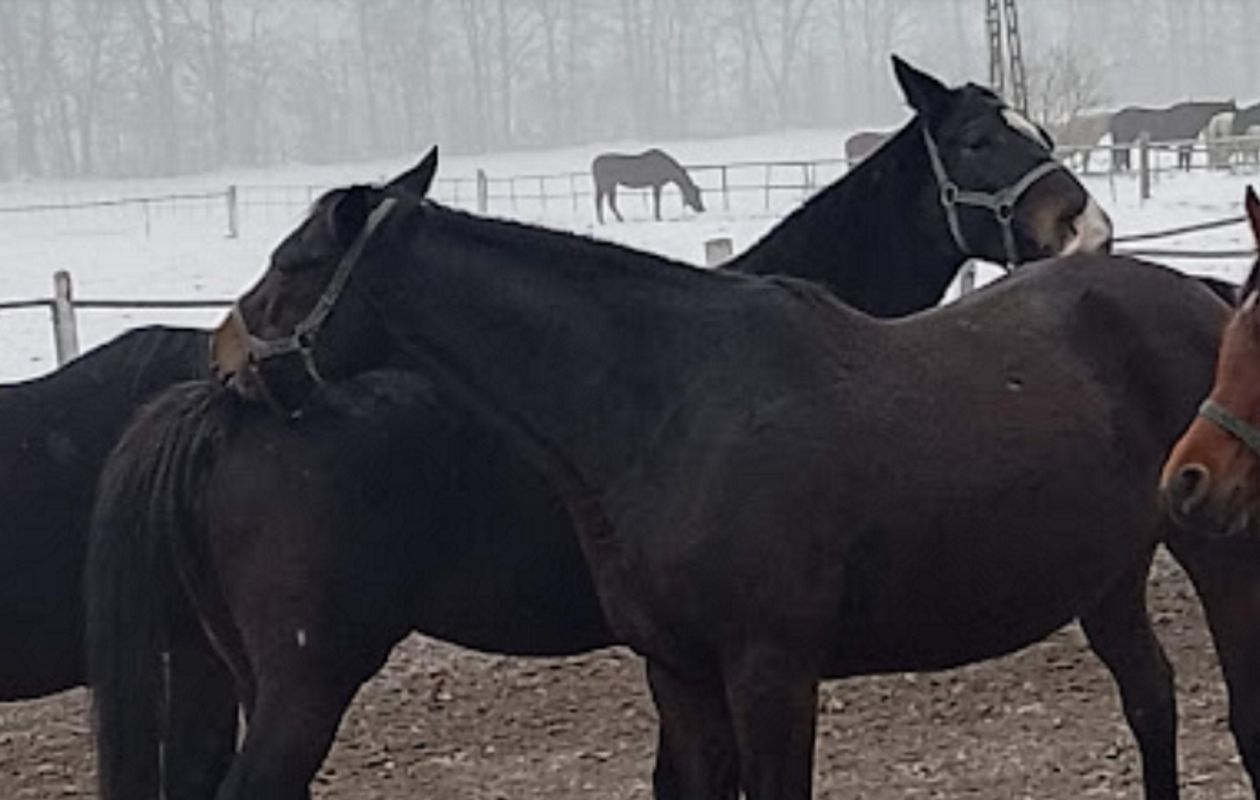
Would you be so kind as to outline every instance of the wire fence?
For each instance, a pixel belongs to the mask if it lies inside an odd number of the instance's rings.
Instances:
[[[91,227],[141,229],[147,237],[159,226],[188,223],[203,230],[208,221],[221,226],[225,236],[237,237],[245,225],[263,225],[300,216],[331,186],[315,184],[288,185],[242,184],[219,190],[117,198],[93,198],[69,202],[0,206],[0,218],[27,215],[56,220],[86,222]],[[844,158],[687,165],[687,171],[704,192],[709,207],[749,214],[774,215],[801,203],[820,188],[840,178],[850,165]],[[568,221],[588,207],[593,215],[594,189],[588,172],[565,172],[491,177],[479,171],[475,177],[438,178],[429,194],[440,202],[467,210],[541,220],[561,215]],[[0,311],[50,309],[59,364],[78,353],[75,311],[88,309],[165,310],[226,309],[232,299],[79,299],[74,297],[69,273],[56,273],[52,297],[0,301]],[[1239,137],[1217,142],[1138,143],[1139,183],[1144,183],[1155,173],[1177,168],[1166,164],[1177,152],[1190,153],[1190,168],[1236,169],[1252,163],[1250,152],[1260,153],[1260,137]],[[1256,252],[1250,249],[1194,249],[1151,246],[1150,242],[1243,224],[1247,217],[1238,215],[1116,237],[1116,251],[1139,257],[1203,260],[1252,258]],[[1109,144],[1082,148],[1062,148],[1057,155],[1080,170],[1088,170],[1087,163],[1075,164],[1083,153],[1111,155],[1119,150]],[[641,202],[638,212],[646,216],[651,210],[651,191],[621,191],[624,209]],[[723,240],[724,252],[730,250],[730,240]]]

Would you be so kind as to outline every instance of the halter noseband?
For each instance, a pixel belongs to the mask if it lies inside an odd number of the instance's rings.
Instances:
[[[1013,226],[1015,207],[1022,196],[1030,187],[1047,174],[1063,168],[1053,157],[1035,166],[1011,186],[992,192],[963,190],[951,179],[946,171],[937,146],[924,120],[919,121],[928,154],[939,189],[939,199],[945,213],[949,229],[955,243],[964,256],[970,257],[979,255],[972,251],[962,230],[957,206],[964,205],[990,210],[1001,227],[1007,264],[1003,265],[1007,272],[1020,261],[1016,250]]]
[[[264,339],[251,333],[240,309],[239,300],[233,304],[229,316],[244,334],[246,349],[250,364],[255,367],[265,361],[297,353],[301,358],[307,375],[318,385],[325,383],[315,364],[313,349],[316,337],[344,290],[353,268],[357,263],[370,237],[397,204],[397,198],[387,197],[370,213],[365,224],[339,261],[326,287],[309,313],[295,325],[292,333],[287,336],[271,339]]]
[[[1257,456],[1260,456],[1260,430],[1237,416],[1221,405],[1209,398],[1202,403],[1198,412],[1199,416],[1211,421],[1235,437]]]

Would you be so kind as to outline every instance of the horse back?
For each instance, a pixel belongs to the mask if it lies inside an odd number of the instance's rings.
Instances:
[[[597,186],[608,186],[618,184],[632,188],[658,186],[670,181],[687,180],[685,171],[677,161],[660,149],[652,148],[636,154],[620,153],[606,153],[596,156],[592,163],[592,172]]]

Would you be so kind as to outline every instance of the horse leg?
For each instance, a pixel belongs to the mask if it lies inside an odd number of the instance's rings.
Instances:
[[[658,184],[652,187],[653,197],[654,217],[657,222],[661,220],[660,206],[662,190],[662,186]]]
[[[649,661],[647,673],[652,694],[660,716],[657,756],[653,777],[654,797],[658,800],[736,800],[739,791],[737,751],[721,682],[716,676],[708,682],[680,679],[659,663]]]
[[[316,677],[311,675],[281,673],[260,681],[255,706],[243,745],[217,796],[217,800],[310,800],[310,785],[328,752],[343,714],[357,689],[357,682]]]
[[[1122,577],[1102,598],[1095,608],[1080,617],[1089,645],[1109,669],[1118,686],[1126,719],[1137,741],[1141,754],[1146,800],[1175,800],[1178,796],[1176,750],[1177,719],[1172,669],[1151,627],[1145,601],[1145,589],[1151,561],[1149,555],[1139,567]]]
[[[614,184],[608,189],[608,204],[615,216],[618,222],[625,222],[617,206],[616,200],[617,194],[616,185]]]
[[[597,221],[601,225],[604,223],[603,208],[602,208],[605,195],[605,190],[601,187],[597,186],[594,199]]]
[[[1189,574],[1203,607],[1228,691],[1230,728],[1254,791],[1260,788],[1260,562],[1253,553],[1239,554],[1214,542],[1186,543],[1183,535],[1170,537],[1169,546],[1177,560]]]
[[[747,800],[809,800],[811,793],[819,671],[807,668],[810,661],[797,650],[774,642],[747,644],[724,669],[728,702],[738,748],[741,780]]]
[[[225,664],[197,629],[197,635],[191,635],[174,644],[169,652],[167,716],[168,731],[163,762],[163,779],[166,789],[165,796],[182,800],[211,800],[229,769],[236,750],[238,718],[238,706],[235,680]]]

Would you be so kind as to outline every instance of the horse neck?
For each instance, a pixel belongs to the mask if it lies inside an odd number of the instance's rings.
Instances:
[[[727,268],[746,273],[790,275],[821,283],[846,303],[874,316],[900,316],[936,305],[965,259],[951,241],[938,203],[935,181],[917,122],[912,120],[879,150],[797,210]]]
[[[377,281],[372,290],[399,349],[476,414],[502,430],[567,492],[606,485],[635,461],[713,353],[734,345],[729,323],[736,299],[763,282],[687,267],[652,256],[561,233],[469,216],[432,206],[409,250],[408,266],[392,269],[381,264],[363,270]]]

